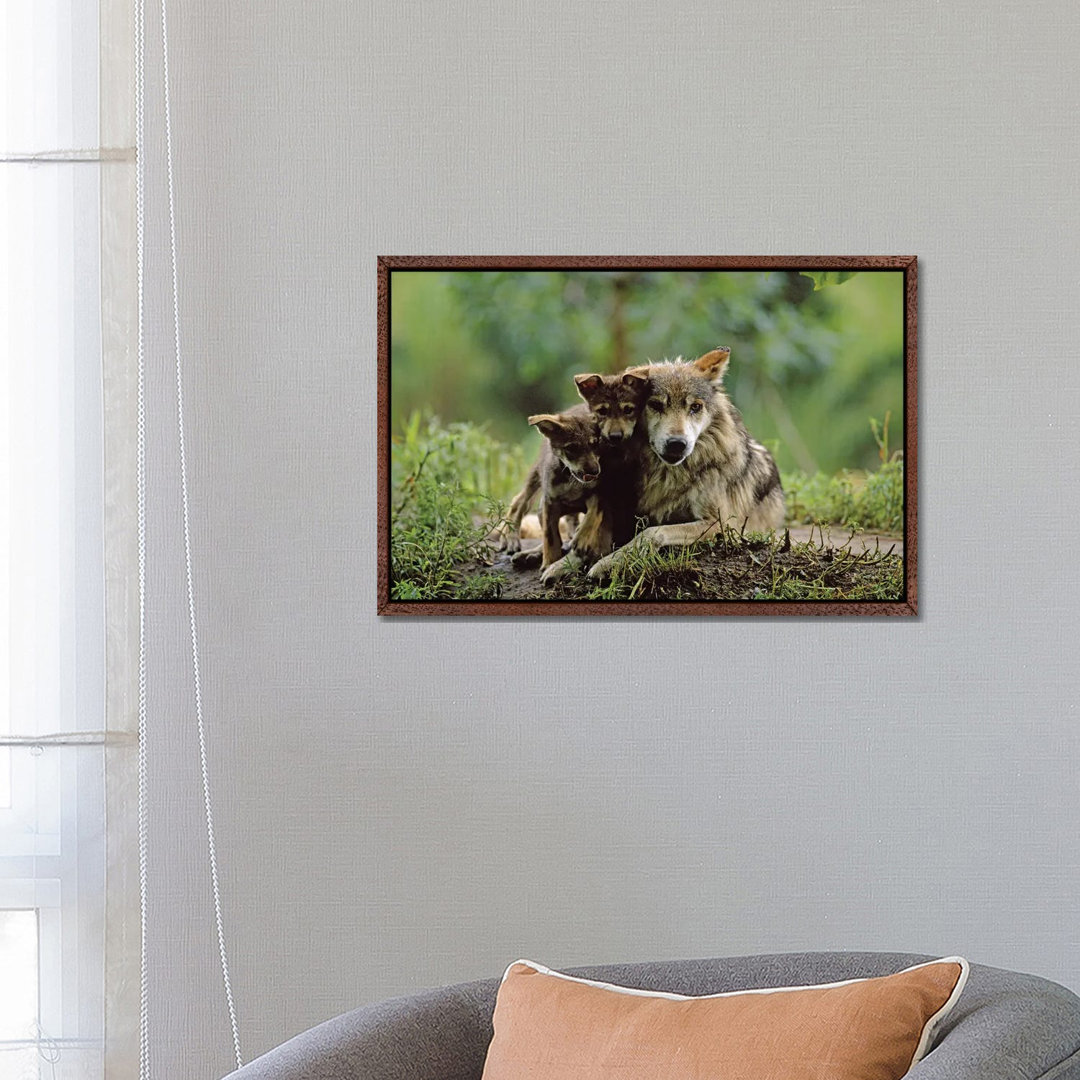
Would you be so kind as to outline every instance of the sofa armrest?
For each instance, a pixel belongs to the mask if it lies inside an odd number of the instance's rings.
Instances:
[[[364,1007],[335,1018],[302,1033],[229,1075],[225,1080],[480,1080],[488,1046],[492,1037],[491,1014],[497,982],[488,980],[433,990]]]
[[[973,964],[968,983],[938,1036],[931,1052],[908,1073],[908,1080],[1080,1080],[1080,999],[1056,982]]]

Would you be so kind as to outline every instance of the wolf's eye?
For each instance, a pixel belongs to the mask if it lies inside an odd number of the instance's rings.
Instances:
[[[596,410],[597,414],[601,416],[606,416],[609,414],[610,410],[609,406],[605,405],[599,405]]]
[[[648,407],[655,412],[662,412],[664,409],[664,403],[656,399],[648,401]]]
[[[627,416],[633,415],[635,411],[634,406],[630,405],[622,405],[622,413]]]
[[[702,410],[703,406],[701,402],[692,402],[689,407],[689,412],[692,414],[699,414]]]

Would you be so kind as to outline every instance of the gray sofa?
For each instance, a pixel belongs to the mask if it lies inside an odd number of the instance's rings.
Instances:
[[[492,1030],[491,1023],[498,978],[432,990],[358,1009],[305,1032],[230,1075],[229,1080],[480,1080]],[[929,1055],[908,1073],[910,1080],[1080,1080],[1080,999],[1064,988],[1041,978],[972,964],[969,981]],[[783,985],[802,985],[889,974],[932,958],[894,953],[808,953],[633,964],[573,969],[573,973],[620,985],[692,995]]]

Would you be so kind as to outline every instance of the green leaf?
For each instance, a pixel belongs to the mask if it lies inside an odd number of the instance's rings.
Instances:
[[[814,291],[818,291],[830,285],[839,285],[856,275],[857,271],[799,271],[814,281]]]

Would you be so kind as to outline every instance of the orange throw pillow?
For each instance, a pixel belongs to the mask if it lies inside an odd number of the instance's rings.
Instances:
[[[494,1033],[482,1080],[898,1080],[928,1052],[934,1029],[955,1005],[969,974],[967,961],[954,957],[919,965],[889,976],[816,986],[743,991],[695,998],[623,988],[567,976],[524,960],[510,965],[499,988],[494,1015]]]

